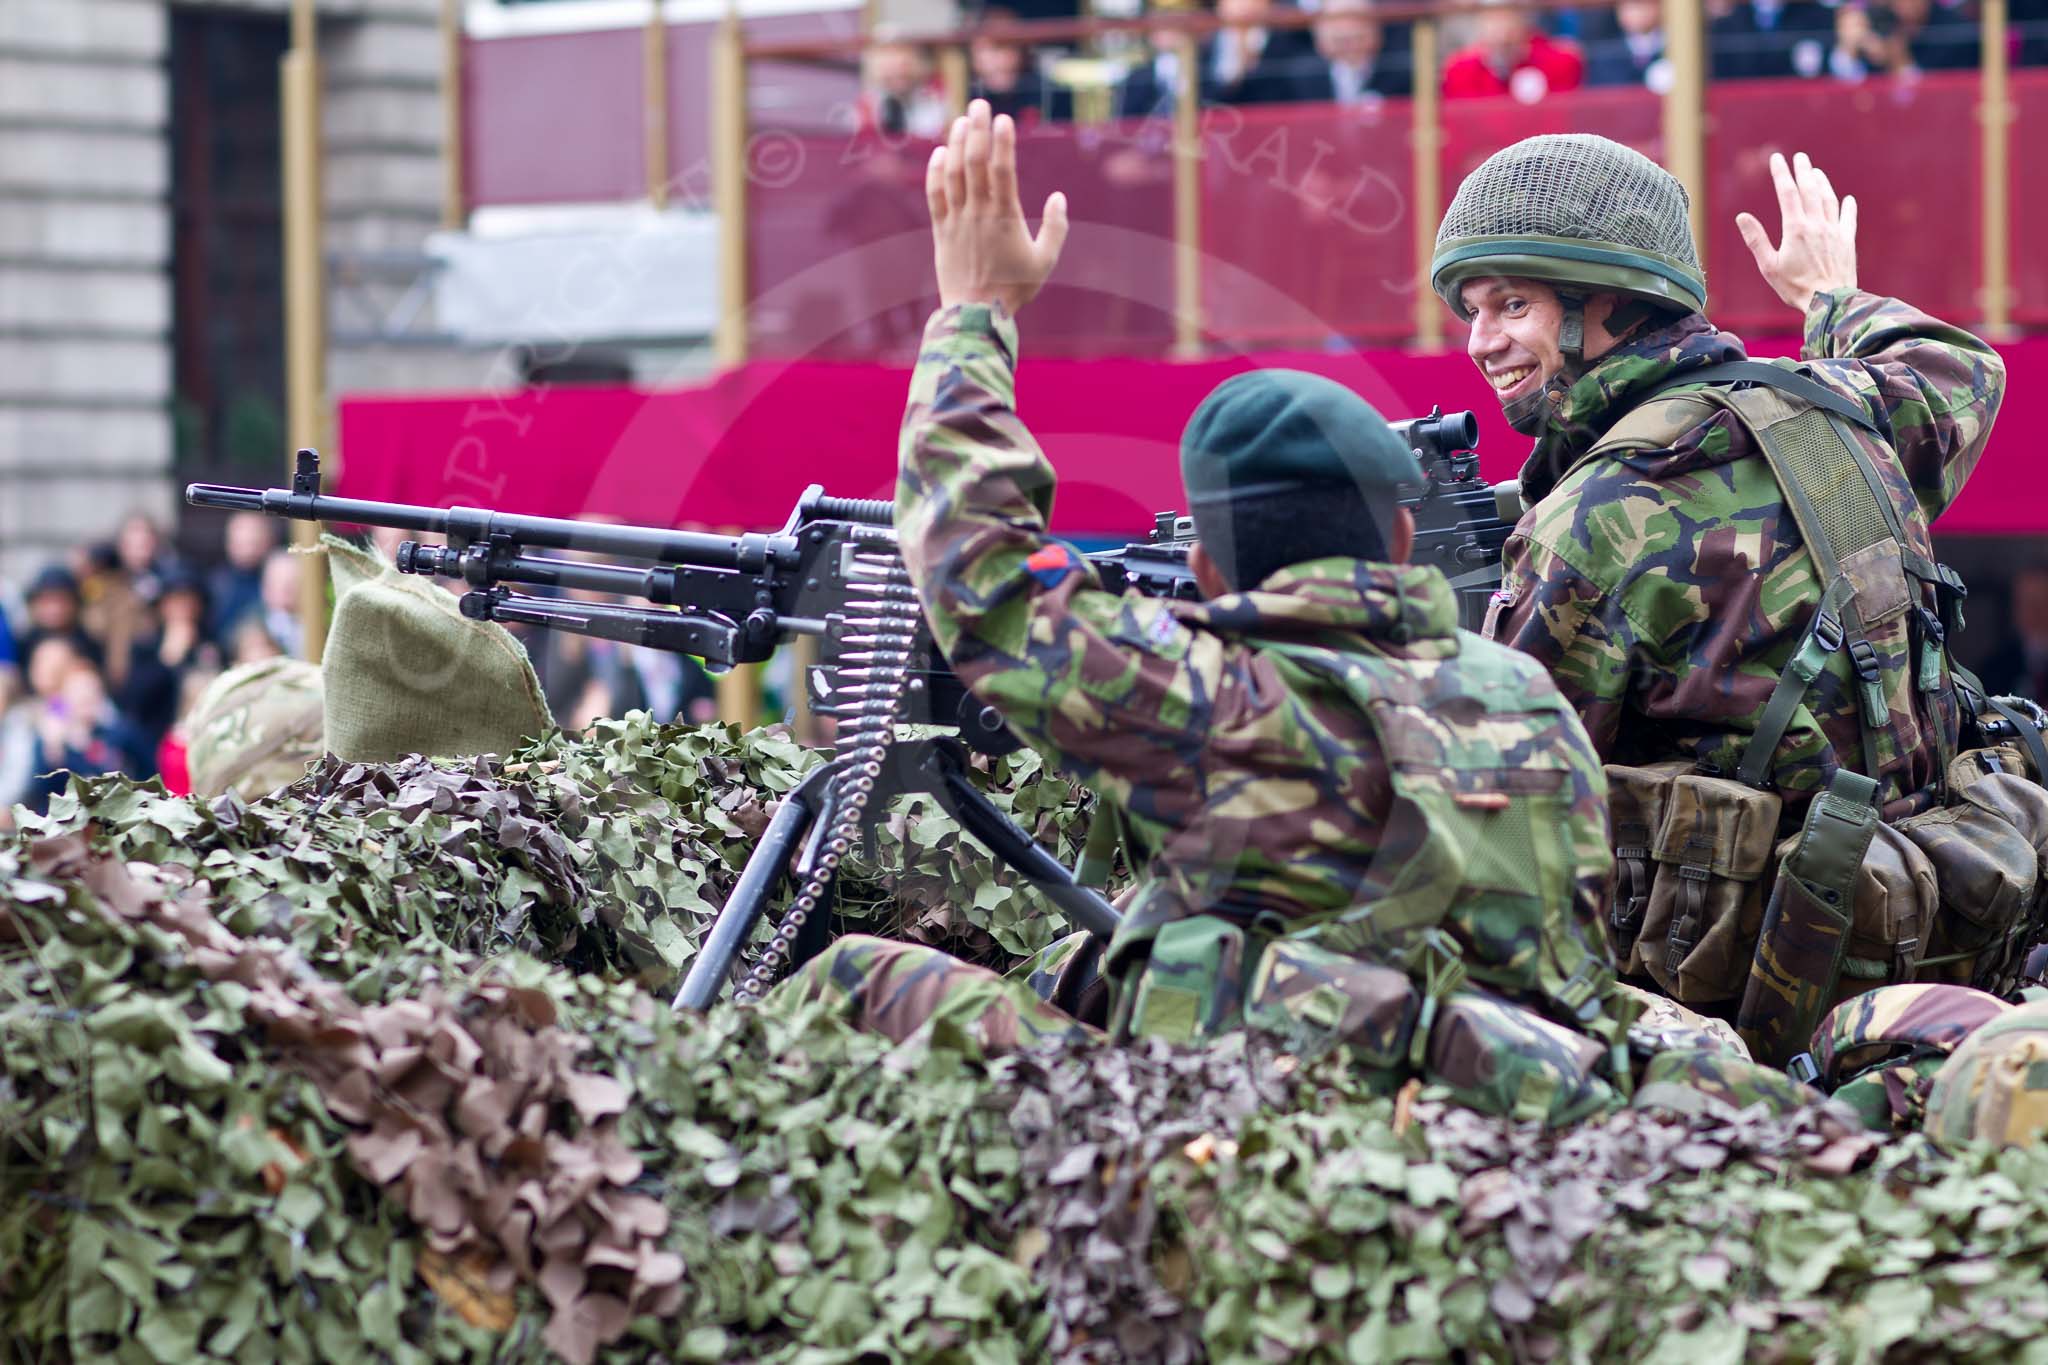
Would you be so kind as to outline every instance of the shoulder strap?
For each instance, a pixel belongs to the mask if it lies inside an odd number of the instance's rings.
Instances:
[[[1867,408],[1792,368],[1761,361],[1739,359],[1681,373],[1645,394],[1645,400],[1675,389],[1696,385],[1728,385],[1742,383],[1755,383],[1779,390],[1850,421],[1880,436],[1884,434]]]

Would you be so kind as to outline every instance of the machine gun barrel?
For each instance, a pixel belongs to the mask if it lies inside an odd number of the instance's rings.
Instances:
[[[279,518],[374,526],[447,536],[452,540],[471,543],[501,540],[522,545],[598,553],[634,559],[683,563],[756,572],[769,567],[796,563],[801,553],[793,535],[753,533],[731,536],[523,515],[470,507],[440,508],[329,496],[319,491],[317,454],[301,450],[293,487],[261,490],[201,483],[187,485],[186,500],[192,505],[235,511],[259,511]],[[869,511],[874,500],[831,499],[849,508]]]

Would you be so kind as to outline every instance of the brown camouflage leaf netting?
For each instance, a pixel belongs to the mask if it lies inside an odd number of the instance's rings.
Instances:
[[[780,1019],[725,1009],[681,1022],[654,1004],[591,921],[558,913],[519,840],[487,839],[465,811],[497,801],[605,804],[604,787],[536,793],[467,767],[453,805],[360,831],[384,853],[329,848],[316,801],[212,813],[112,783],[57,820],[93,833],[0,847],[0,1329],[21,1360],[718,1360],[1845,1359],[2030,1359],[2048,1336],[2048,1156],[2034,1150],[1942,1157],[1914,1138],[1876,1145],[1818,1110],[1795,1119],[1636,1113],[1552,1135],[1451,1108],[1429,1093],[1380,1096],[1335,1058],[1299,1059],[1256,1037],[1205,1050],[1087,1048],[989,1061],[947,1034],[893,1048],[820,1017]],[[674,850],[673,807],[605,811],[606,836]],[[563,866],[601,889],[623,859],[590,851],[588,828],[562,821]],[[574,925],[584,970],[543,963],[519,950]],[[363,873],[352,893],[310,881],[322,855]],[[602,746],[519,759],[599,771]],[[706,753],[733,770],[747,761],[737,741],[713,739]],[[416,877],[376,881],[391,854]]]

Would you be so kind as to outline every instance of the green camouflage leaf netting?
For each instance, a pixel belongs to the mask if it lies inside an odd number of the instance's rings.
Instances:
[[[1094,1048],[984,1060],[967,1037],[940,1034],[894,1048],[820,1015],[786,1020],[727,1008],[678,1020],[636,978],[670,979],[744,853],[744,822],[810,760],[770,737],[628,726],[516,757],[521,772],[420,764],[320,773],[274,802],[203,809],[119,782],[96,784],[0,856],[0,1338],[19,1361],[870,1360],[1918,1359],[2048,1359],[2048,1152],[1940,1154],[1916,1138],[1879,1144],[1817,1110],[1791,1120],[1630,1112],[1551,1136],[1420,1097],[1378,1098],[1336,1058],[1301,1059],[1241,1036],[1204,1051]],[[974,859],[909,815],[863,884],[871,921],[906,915],[1001,957],[1036,934],[971,908]],[[1079,829],[1034,772],[1018,796],[1027,818]],[[893,900],[889,860],[908,847],[923,899]]]

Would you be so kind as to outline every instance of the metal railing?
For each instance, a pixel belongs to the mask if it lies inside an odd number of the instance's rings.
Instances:
[[[867,37],[749,39],[740,13],[730,7],[714,34],[706,110],[711,134],[709,204],[719,216],[720,321],[715,341],[719,361],[730,364],[748,359],[750,201],[745,165],[752,128],[747,103],[755,63],[814,63],[844,71],[870,45]],[[2013,109],[2009,83],[2007,0],[1981,0],[1977,114],[1980,279],[1977,324],[1994,337],[2009,335],[2013,324],[2011,198]],[[1487,8],[1477,0],[1444,3],[1390,3],[1370,11],[1381,24],[1410,24],[1413,90],[1410,108],[1412,233],[1417,269],[1425,269],[1444,198],[1445,121],[1440,92],[1444,23]],[[1664,0],[1664,56],[1673,77],[1661,100],[1662,159],[1691,194],[1695,236],[1707,250],[1708,46],[1702,0]],[[1092,43],[1114,35],[1173,34],[1188,70],[1201,40],[1225,27],[1211,14],[1168,13],[1132,19],[1090,19],[990,25],[976,30],[892,35],[936,52],[943,85],[956,110],[966,100],[966,48],[978,36],[1022,45]],[[1173,113],[1172,155],[1174,351],[1187,356],[1202,350],[1202,111],[1195,81],[1180,81]],[[658,207],[670,203],[674,182],[668,147],[672,100],[669,29],[657,0],[650,0],[642,42],[645,198]],[[458,0],[445,0],[450,143],[446,213],[451,226],[464,220],[462,72]],[[1424,349],[1443,345],[1445,317],[1425,288],[1416,290],[1411,341]],[[1317,21],[1310,13],[1272,14],[1269,29],[1308,28]],[[1584,8],[1573,0],[1527,0],[1530,11],[1566,11]]]

